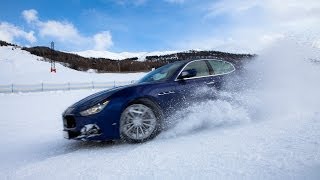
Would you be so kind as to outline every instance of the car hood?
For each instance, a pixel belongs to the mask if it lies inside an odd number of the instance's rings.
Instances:
[[[123,86],[110,89],[98,92],[87,97],[77,102],[69,107],[79,112],[80,111],[84,110],[93,106],[107,99],[112,95],[117,92],[125,88],[130,87],[135,85],[126,85],[128,86]]]

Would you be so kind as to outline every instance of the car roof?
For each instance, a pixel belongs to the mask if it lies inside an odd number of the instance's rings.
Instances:
[[[182,60],[171,62],[174,63],[178,63],[179,61],[179,63],[183,62],[184,65],[192,61],[196,61],[207,60],[221,60],[219,59],[191,59],[187,60]]]

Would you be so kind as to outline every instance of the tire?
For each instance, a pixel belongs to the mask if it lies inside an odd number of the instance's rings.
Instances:
[[[126,141],[130,143],[141,143],[149,140],[153,138],[160,133],[161,129],[161,124],[163,115],[162,114],[160,107],[151,101],[147,99],[142,99],[132,103],[128,106],[124,110],[121,115],[120,122],[120,128],[121,138]]]

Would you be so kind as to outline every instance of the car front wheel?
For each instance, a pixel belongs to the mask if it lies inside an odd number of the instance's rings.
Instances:
[[[129,105],[126,109],[122,112],[120,122],[120,130],[122,138],[129,142],[134,143],[144,142],[145,141],[151,139],[157,135],[160,131],[160,115],[158,110],[156,106],[155,106],[151,103],[143,102],[145,103],[137,103]]]

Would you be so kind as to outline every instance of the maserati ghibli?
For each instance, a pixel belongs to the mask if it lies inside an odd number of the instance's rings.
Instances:
[[[87,140],[97,141],[121,139],[131,143],[137,143],[146,141],[151,139],[158,135],[162,129],[162,123],[166,117],[179,108],[184,107],[185,102],[193,102],[212,97],[212,90],[219,90],[227,77],[235,71],[234,65],[227,61],[211,59],[202,59],[200,60],[193,60],[177,61],[158,68],[150,72],[137,82],[129,85],[106,90],[91,95],[77,102],[66,109],[63,113],[63,134],[66,139]],[[197,92],[201,88],[206,90]]]

